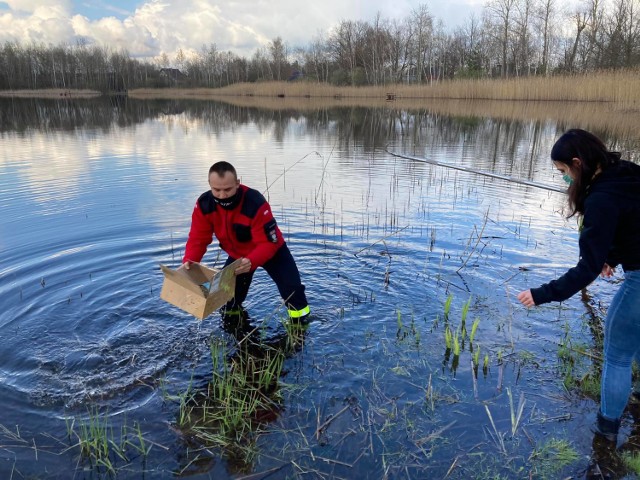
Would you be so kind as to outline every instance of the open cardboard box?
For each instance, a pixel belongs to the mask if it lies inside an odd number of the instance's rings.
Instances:
[[[221,270],[213,269],[200,263],[192,262],[189,269],[185,268],[184,264],[175,270],[161,264],[160,265],[164,275],[164,280],[160,296],[164,300],[201,320],[208,316],[215,310],[221,307],[234,297],[236,278],[234,272],[239,260],[237,260]]]

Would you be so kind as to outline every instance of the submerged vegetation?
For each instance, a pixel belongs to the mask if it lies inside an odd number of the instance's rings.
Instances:
[[[406,325],[400,309],[396,310],[397,349],[385,355],[398,357],[398,364],[387,373],[374,369],[370,390],[348,396],[329,413],[315,407],[316,412],[297,412],[298,428],[283,428],[278,418],[303,385],[285,384],[288,359],[305,346],[304,335],[308,327],[282,320],[282,334],[272,338],[264,332],[265,325],[237,324],[227,326],[233,340],[210,338],[211,375],[205,385],[194,385],[193,378],[186,390],[171,395],[168,384],[162,387],[165,399],[175,412],[175,420],[171,428],[187,447],[187,454],[175,476],[196,475],[201,467],[222,457],[234,472],[247,475],[255,471],[255,465],[273,457],[277,462],[267,461],[265,475],[287,468],[290,478],[301,478],[310,471],[321,477],[326,474],[315,463],[320,459],[346,473],[358,471],[356,464],[375,454],[390,478],[404,471],[428,472],[441,470],[431,463],[433,455],[452,441],[450,437],[464,433],[466,427],[454,421],[442,426],[437,420],[439,409],[449,406],[479,412],[473,403],[484,410],[486,443],[480,452],[459,455],[446,469],[453,478],[557,478],[558,473],[580,461],[578,455],[568,438],[553,437],[529,450],[526,458],[522,458],[525,439],[532,439],[528,430],[547,422],[528,401],[524,392],[516,387],[506,387],[505,394],[491,398],[479,393],[477,382],[481,348],[476,338],[487,336],[477,316],[469,332],[462,326],[474,309],[473,297],[469,297],[459,308],[459,325],[454,321],[455,299],[450,293],[443,305],[445,321],[441,327],[434,321],[432,329],[443,328],[447,352],[453,354],[451,369],[453,375],[468,344],[470,371],[473,377],[473,393],[461,391],[451,384],[434,388],[432,374],[427,378],[414,378],[418,366],[407,361],[406,353],[420,358],[419,328],[412,313]],[[78,466],[101,475],[117,476],[130,467],[133,460],[144,464],[152,448],[168,449],[147,439],[139,422],[116,429],[107,413],[92,407],[85,419],[67,418],[68,451],[77,451]],[[383,384],[387,375],[403,378],[422,392],[421,398],[405,401],[388,397]],[[351,437],[357,443],[365,441],[360,453],[350,450],[351,460],[327,457],[327,453]],[[483,368],[485,381],[492,362],[501,372],[509,362],[500,350],[484,353]],[[403,442],[395,438],[397,432],[405,432],[416,452],[403,454]],[[506,408],[509,425],[497,420],[496,414]],[[22,440],[19,436],[4,429],[0,436]],[[632,469],[636,458],[626,454],[625,460]],[[500,372],[496,391],[502,391]],[[435,423],[417,420],[421,415]],[[448,353],[443,366],[449,365]]]
[[[115,429],[108,414],[100,412],[97,407],[90,409],[86,418],[77,419],[73,417],[66,419],[67,425],[67,436],[71,443],[67,450],[79,451],[79,464],[86,469],[94,469],[98,474],[103,473],[114,476],[123,466],[130,464],[132,460],[140,458],[145,459],[151,450],[152,444],[145,439],[140,424],[135,421],[132,427],[124,423],[119,430]]]
[[[265,462],[265,475],[286,469],[290,478],[302,478],[310,471],[321,477],[326,474],[315,462],[320,459],[344,472],[357,471],[357,464],[373,454],[382,461],[388,476],[395,477],[402,471],[428,472],[446,470],[451,478],[526,478],[553,479],[581,461],[569,433],[564,438],[556,431],[551,437],[527,447],[533,437],[530,431],[552,421],[539,412],[525,391],[515,385],[502,389],[503,370],[508,366],[537,365],[536,359],[528,352],[512,355],[490,346],[481,347],[479,338],[489,345],[485,323],[476,312],[479,299],[469,296],[461,303],[450,293],[442,305],[444,322],[431,322],[431,330],[443,330],[446,352],[443,367],[448,367],[453,374],[460,365],[468,365],[473,379],[473,392],[465,392],[449,382],[435,388],[432,373],[426,378],[415,377],[421,358],[420,328],[412,312],[406,322],[401,309],[395,309],[396,349],[385,354],[397,358],[397,364],[387,373],[374,369],[370,390],[349,395],[328,413],[317,406],[314,411],[296,413],[298,428],[284,427],[278,419],[304,384],[284,383],[291,357],[305,347],[305,332],[308,327],[283,320],[281,333],[273,338],[264,331],[266,325],[235,324],[225,327],[232,335],[228,338],[211,338],[209,342],[211,373],[206,385],[196,385],[192,380],[186,390],[171,395],[169,386],[162,387],[165,399],[175,412],[175,420],[171,428],[187,447],[187,455],[175,476],[196,475],[201,467],[223,457],[235,473],[248,475],[255,471],[255,465],[271,458],[277,460]],[[93,407],[84,418],[66,417],[68,446],[61,452],[76,451],[79,468],[93,471],[98,475],[117,476],[136,461],[144,466],[151,449],[168,449],[147,439],[139,422],[115,428],[110,416]],[[485,442],[478,452],[458,455],[448,468],[438,469],[431,462],[457,435],[464,434],[466,427],[454,421],[444,425],[437,421],[439,410],[450,405],[479,415],[481,407],[486,419],[484,430]],[[569,330],[565,327],[565,336],[557,351],[566,384],[581,367],[580,358],[588,358],[570,337]],[[421,392],[421,398],[404,401],[388,396],[383,385],[388,374],[403,379]],[[498,372],[495,397],[478,391],[478,371],[484,349],[483,380],[489,380],[489,365],[495,365]],[[361,452],[350,450],[350,460],[328,457],[326,453],[351,438],[357,442],[365,441]],[[629,472],[638,472],[638,453],[632,449],[620,455]],[[19,434],[3,427],[0,436],[26,448],[31,446]],[[405,432],[415,451],[410,454],[403,453],[404,445],[393,432]],[[470,331],[464,327],[471,315],[475,317]],[[459,362],[466,349],[469,355],[468,362]],[[372,332],[371,338],[384,342],[383,337]],[[574,383],[589,397],[582,384]],[[505,424],[503,410],[507,412]]]
[[[256,454],[256,443],[259,436],[267,431],[268,424],[276,420],[283,405],[280,382],[286,357],[303,346],[306,326],[283,320],[284,336],[276,341],[264,339],[258,327],[252,328],[238,324],[230,326],[237,335],[237,342],[231,351],[223,338],[212,338],[210,342],[210,354],[212,369],[211,379],[205,389],[190,389],[175,396],[166,395],[168,400],[178,400],[178,410],[176,429],[191,447],[192,454],[189,464],[203,457],[210,457],[215,449],[238,465],[251,465]]]

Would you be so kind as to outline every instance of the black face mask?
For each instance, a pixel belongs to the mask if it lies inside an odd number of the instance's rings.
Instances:
[[[219,198],[214,195],[213,197],[215,202],[223,208],[223,209],[230,210],[234,209],[238,204],[241,198],[241,191],[239,187],[236,192],[233,196],[223,199]]]

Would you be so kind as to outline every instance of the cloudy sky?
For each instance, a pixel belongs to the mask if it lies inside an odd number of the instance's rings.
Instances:
[[[420,4],[426,4],[431,14],[450,28],[464,24],[473,13],[479,17],[485,0],[323,0],[319,1],[293,0],[0,0],[0,43],[18,40],[21,44],[40,43],[57,45],[62,43],[73,44],[80,38],[96,43],[127,49],[131,56],[151,58],[166,52],[171,57],[178,49],[198,51],[204,45],[215,43],[219,50],[229,51],[249,58],[258,47],[279,36],[291,47],[308,46],[318,33],[326,33],[341,20],[359,20],[372,21],[378,11],[385,18],[404,18]]]

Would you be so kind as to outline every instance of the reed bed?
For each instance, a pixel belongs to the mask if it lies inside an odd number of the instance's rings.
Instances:
[[[88,98],[100,96],[100,92],[94,90],[84,89],[36,89],[34,90],[0,90],[0,97],[41,98]]]
[[[221,101],[238,107],[267,109],[277,111],[293,110],[312,111],[334,108],[382,108],[400,111],[428,110],[433,113],[464,117],[492,118],[521,121],[556,121],[566,125],[578,125],[583,128],[600,132],[608,132],[627,137],[635,136],[640,126],[640,76],[636,70],[612,72],[602,72],[586,76],[568,76],[523,78],[502,80],[461,80],[421,86],[415,85],[393,85],[373,87],[339,87],[323,84],[303,82],[298,83],[276,82],[238,84],[218,89],[157,89],[135,90],[128,93],[134,98],[183,98]]]
[[[637,70],[621,70],[619,71],[605,71],[584,75],[568,75],[548,77],[523,77],[507,79],[471,79],[436,82],[426,85],[393,84],[380,86],[344,87],[312,82],[275,82],[241,83],[215,89],[200,88],[190,89],[138,89],[128,92],[133,97],[182,97],[241,96],[255,97],[298,98],[349,98],[394,100],[409,99],[507,100],[529,101],[592,102],[612,102],[625,105],[633,105],[640,101],[640,77]]]

